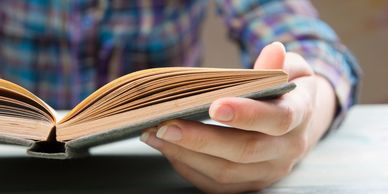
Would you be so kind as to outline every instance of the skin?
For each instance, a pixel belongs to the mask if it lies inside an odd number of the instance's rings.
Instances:
[[[333,118],[336,102],[333,88],[324,77],[314,74],[309,64],[298,54],[285,51],[284,47],[281,43],[275,42],[265,47],[262,51],[255,63],[254,69],[274,69],[281,68],[289,73],[289,80],[297,84],[296,89],[275,100],[265,101],[259,101],[243,98],[231,97],[218,99],[211,104],[209,114],[212,119],[230,126],[233,128],[209,125],[198,122],[183,120],[173,120],[163,123],[159,126],[145,130],[141,137],[142,141],[161,152],[170,162],[176,171],[184,178],[203,191],[209,193],[236,193],[250,191],[256,191],[269,186],[289,174],[293,168],[303,157],[319,140],[329,126]]]

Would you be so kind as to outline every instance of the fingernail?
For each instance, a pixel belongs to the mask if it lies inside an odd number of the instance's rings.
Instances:
[[[144,131],[140,137],[140,140],[150,146],[156,149],[160,149],[163,144],[163,141],[157,138],[156,139],[156,135],[155,132],[151,131],[145,131],[145,133]]]
[[[180,128],[178,126],[174,125],[165,125],[161,127],[160,127],[157,132],[156,135],[158,138],[168,141],[178,141],[182,139],[182,132]]]
[[[143,132],[141,136],[140,135],[140,140],[143,142],[147,142],[147,141],[149,137],[149,132]]]
[[[219,121],[231,121],[234,117],[234,113],[233,109],[229,106],[225,105],[218,105],[218,104],[213,108],[212,108],[210,112],[209,111],[211,118],[212,118]]]

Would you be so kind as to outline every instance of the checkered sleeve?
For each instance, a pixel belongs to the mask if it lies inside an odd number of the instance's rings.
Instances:
[[[231,38],[237,42],[241,49],[242,62],[244,66],[250,68],[254,63],[259,53],[265,45],[269,44],[275,41],[279,41],[286,45],[287,51],[296,52],[303,56],[312,67],[316,73],[326,78],[331,84],[334,89],[337,99],[338,104],[335,117],[332,124],[332,128],[337,128],[352,105],[356,103],[358,88],[360,77],[360,69],[355,59],[344,45],[340,41],[334,31],[325,23],[319,19],[317,12],[312,5],[310,1],[306,0],[247,0],[243,1],[237,0],[217,0],[219,14],[222,16],[229,30]]]

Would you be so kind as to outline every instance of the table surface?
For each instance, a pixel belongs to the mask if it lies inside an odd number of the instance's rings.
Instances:
[[[65,193],[69,192],[84,193],[126,193],[130,192],[153,193],[201,193],[177,175],[166,160],[156,151],[145,145],[136,138],[97,147],[91,150],[92,156],[87,158],[71,160],[52,160],[33,158],[26,156],[24,147],[5,145],[0,145],[0,193],[6,192],[19,193]],[[341,128],[333,132],[319,143],[306,157],[303,161],[299,163],[291,174],[272,186],[259,193],[277,193],[281,194],[298,193],[388,193],[388,105],[361,105],[353,108]]]

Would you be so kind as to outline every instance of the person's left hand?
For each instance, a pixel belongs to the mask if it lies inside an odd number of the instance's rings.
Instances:
[[[314,74],[305,60],[299,55],[292,53],[286,53],[282,44],[276,43],[265,47],[256,62],[255,68],[282,68],[288,71],[290,80],[298,85],[296,89],[275,100],[259,101],[243,98],[222,98],[213,102],[209,111],[211,118],[215,120],[233,127],[233,128],[209,125],[198,122],[183,120],[174,120],[163,123],[160,127],[148,129],[142,135],[141,140],[158,150],[169,160],[176,171],[193,184],[205,192],[218,193],[231,193],[258,190],[272,184],[289,173],[294,166],[314,143],[315,144],[327,128],[332,118],[335,101],[333,89],[325,79]],[[317,100],[316,95],[321,92],[324,96],[324,101]],[[312,122],[318,114],[320,122]]]

